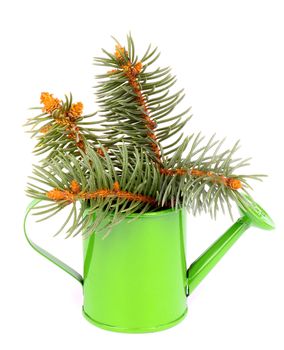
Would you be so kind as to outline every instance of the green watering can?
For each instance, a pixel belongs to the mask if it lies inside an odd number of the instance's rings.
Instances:
[[[88,321],[101,328],[118,332],[139,333],[159,331],[173,326],[180,322],[185,316],[187,312],[187,306],[186,299],[228,250],[249,227],[253,226],[268,230],[275,228],[273,222],[261,207],[251,200],[251,204],[245,212],[240,209],[242,216],[196,260],[187,269],[185,248],[186,234],[186,209],[177,210],[171,209],[146,213],[136,220],[130,222],[126,219],[114,227],[109,236],[105,240],[94,234],[83,240],[84,264],[84,270],[83,277],[70,267],[37,245],[29,239],[26,229],[26,222],[29,212],[38,203],[37,199],[28,206],[24,222],[24,231],[29,244],[37,251],[72,276],[82,284],[84,296],[83,314]],[[127,217],[133,219],[135,213]]]

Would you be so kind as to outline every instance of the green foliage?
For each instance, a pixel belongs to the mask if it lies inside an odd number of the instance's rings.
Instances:
[[[64,125],[65,115],[71,109],[73,98],[71,92],[69,97],[65,95],[65,101],[62,103],[60,108],[56,109],[50,113],[44,112],[37,116],[28,119],[24,126],[31,128],[26,132],[30,133],[32,138],[36,137],[38,141],[34,149],[35,155],[46,155],[42,160],[47,162],[55,157],[58,152],[64,150],[65,154],[70,153],[79,156],[78,148],[74,139],[68,137],[73,130],[67,130],[68,125]],[[89,121],[89,118],[93,117],[97,114],[96,112],[91,114],[81,116],[76,119],[76,124],[80,129],[80,136],[85,144],[87,143],[94,147],[98,144],[97,137],[94,132],[100,132],[102,128],[97,128],[96,126],[102,122],[98,121]],[[31,108],[34,109],[41,109],[41,107]]]
[[[168,208],[186,208],[194,214],[204,211],[215,217],[220,208],[225,214],[226,208],[231,216],[232,202],[243,208],[249,204],[244,195],[250,187],[247,180],[253,179],[260,180],[262,175],[237,175],[236,171],[249,164],[247,159],[234,158],[239,146],[239,141],[230,149],[222,149],[223,141],[216,140],[214,135],[206,142],[201,134],[194,134],[184,137],[182,131],[191,117],[188,113],[190,108],[176,112],[176,108],[184,96],[183,90],[170,93],[176,79],[171,75],[170,68],[151,68],[158,57],[157,48],[148,47],[140,61],[136,53],[132,37],[128,35],[126,49],[117,42],[115,54],[103,50],[105,57],[95,57],[95,64],[112,70],[97,76],[96,94],[99,112],[84,116],[72,101],[72,95],[63,102],[58,100],[47,94],[44,112],[37,116],[29,119],[25,126],[31,127],[30,134],[38,140],[33,153],[44,157],[39,165],[34,165],[32,180],[28,185],[27,193],[30,197],[45,200],[35,208],[35,214],[44,220],[59,212],[67,206],[71,208],[66,220],[57,233],[67,228],[67,237],[77,235],[80,231],[85,237],[94,232],[110,232],[111,228],[123,220],[130,214],[136,213],[135,219],[146,212],[161,210]],[[74,179],[79,191],[71,190]]]
[[[97,57],[93,60],[97,66],[102,66],[108,69],[117,70],[117,72],[103,74],[95,76],[98,80],[96,96],[99,109],[98,113],[106,119],[104,125],[107,129],[106,133],[109,138],[115,140],[123,138],[128,147],[138,146],[144,148],[152,158],[157,160],[151,146],[154,140],[147,135],[151,130],[146,126],[144,118],[140,115],[148,114],[157,125],[155,132],[157,136],[156,142],[159,148],[162,148],[162,142],[177,134],[185,125],[192,115],[186,116],[190,108],[173,115],[172,114],[178,104],[184,97],[183,89],[171,94],[170,89],[176,83],[176,77],[171,75],[171,71],[170,67],[150,69],[160,55],[155,47],[152,51],[150,45],[140,61],[143,65],[141,72],[136,76],[138,85],[147,106],[147,113],[144,109],[137,101],[137,95],[130,84],[128,79],[121,67],[121,61],[114,55],[104,50],[106,57]],[[131,36],[127,37],[127,49],[133,67],[139,62],[135,52],[135,48]],[[180,134],[177,139],[167,147],[167,155],[171,155],[176,151],[178,142],[180,141]],[[120,47],[122,46],[117,42]]]
[[[155,197],[161,185],[161,176],[157,168],[153,166],[146,153],[136,150],[130,158],[126,146],[118,146],[117,161],[122,163],[119,170],[114,167],[113,162],[107,152],[105,152],[105,157],[101,157],[92,148],[88,148],[86,153],[81,152],[81,156],[78,160],[73,154],[58,153],[54,159],[52,159],[46,167],[38,166],[34,167],[32,179],[41,185],[30,183],[27,192],[30,197],[38,199],[46,199],[46,192],[51,188],[55,188],[64,191],[69,191],[71,180],[76,180],[80,185],[82,193],[93,193],[98,190],[105,189],[112,190],[114,186],[115,181],[119,181],[122,188],[132,194],[142,193],[146,195]],[[70,222],[73,221],[67,232],[67,236],[72,234],[75,235],[82,231],[85,236],[95,231],[103,231],[106,225],[109,231],[113,225],[121,221],[127,214],[135,212],[142,214],[147,211],[157,210],[158,206],[145,203],[124,198],[118,198],[111,192],[107,197],[85,200],[80,200],[80,210],[76,210],[76,202],[72,203],[72,207],[65,223],[58,233]],[[37,207],[38,210],[37,215],[44,215],[41,220],[48,218],[70,204],[68,200],[61,200],[42,206]],[[112,215],[108,215],[111,211]]]

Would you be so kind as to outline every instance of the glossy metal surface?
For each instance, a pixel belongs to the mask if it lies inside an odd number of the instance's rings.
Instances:
[[[29,243],[35,250],[68,273],[83,285],[84,297],[83,313],[87,320],[102,328],[115,331],[133,333],[151,332],[169,328],[180,322],[185,316],[187,311],[186,296],[192,292],[250,225],[269,230],[274,228],[274,222],[260,206],[251,199],[251,205],[245,212],[241,211],[242,217],[233,225],[197,259],[186,270],[186,212],[182,209],[177,211],[170,209],[153,213],[146,213],[139,217],[136,221],[128,222],[136,214],[133,214],[115,227],[107,238],[103,239],[98,235],[94,234],[83,241],[84,267],[84,273],[83,277],[69,266],[40,247],[30,240],[26,228],[26,223],[29,212],[39,201],[34,201],[28,206],[24,221],[24,232]]]
[[[103,239],[96,235],[92,235],[87,239],[83,241],[84,253],[84,305],[83,310],[88,320],[103,328],[125,332],[150,332],[170,327],[180,321],[185,315],[187,310],[186,301],[186,283],[185,234],[185,222],[186,216],[184,210],[166,210],[160,212],[143,214],[143,217],[129,223],[127,219],[114,228],[108,237]]]
[[[28,242],[33,249],[53,263],[69,274],[74,278],[80,282],[82,285],[83,283],[83,278],[79,273],[59,259],[48,252],[44,249],[40,247],[30,239],[27,230],[26,225],[27,227],[27,219],[29,215],[32,208],[36,206],[36,204],[40,202],[40,200],[33,200],[28,206],[26,210],[26,213],[24,219],[24,225],[23,227],[25,236]]]
[[[218,239],[197,259],[193,262],[187,271],[189,293],[191,293],[206,276],[232,246],[250,226],[252,226],[267,230],[271,230],[275,228],[273,221],[265,211],[250,197],[246,196],[249,205],[246,205],[246,211],[240,209],[240,212],[243,216],[233,225]]]

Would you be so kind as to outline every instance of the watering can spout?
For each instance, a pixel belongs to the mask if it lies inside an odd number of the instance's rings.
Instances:
[[[246,196],[240,201],[240,205],[239,209],[242,215],[222,236],[218,239],[199,257],[191,264],[187,271],[187,280],[188,294],[190,294],[199,284],[238,239],[250,226],[253,226],[267,230],[270,230],[274,228],[274,223],[267,213],[256,203],[255,203],[251,197]]]

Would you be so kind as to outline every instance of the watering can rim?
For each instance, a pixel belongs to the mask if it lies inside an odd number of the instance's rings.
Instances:
[[[145,212],[142,214],[138,212],[136,213],[127,214],[125,217],[126,218],[140,217],[138,216],[145,217],[153,217],[164,216],[168,215],[172,213],[177,213],[183,210],[185,210],[186,209],[182,207],[180,208],[171,208],[163,209],[156,211]],[[85,211],[85,216],[88,212],[89,208],[88,207]],[[113,215],[114,217],[114,213],[109,213],[108,215],[112,217]]]
[[[140,215],[144,217],[161,216],[169,215],[170,214],[174,212],[176,213],[180,211],[186,209],[184,208],[170,208],[166,209],[163,209],[151,212],[152,211],[141,214],[139,212],[137,213],[128,214],[127,217],[135,217]],[[113,216],[113,213],[109,214],[112,216]]]

